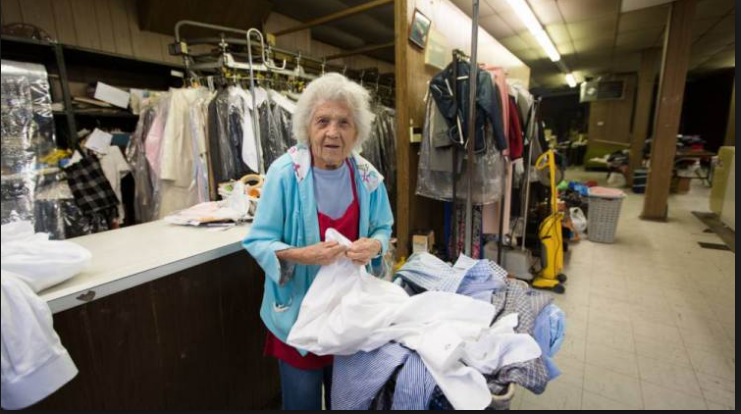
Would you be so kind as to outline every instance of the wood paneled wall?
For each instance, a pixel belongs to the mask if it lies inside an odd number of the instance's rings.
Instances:
[[[53,38],[62,43],[72,45],[160,62],[180,64],[182,59],[169,55],[168,46],[174,41],[174,35],[166,35],[140,30],[137,6],[137,0],[2,0],[1,7],[2,24],[17,23],[33,24],[44,30]],[[309,30],[278,37],[278,46],[287,50],[300,51],[314,57],[321,57],[342,52],[338,48],[313,40]],[[331,62],[337,65],[347,65],[350,69],[379,68],[382,73],[393,72],[394,68],[392,64],[363,56],[356,56]],[[265,25],[265,30],[269,32],[296,26],[300,22],[276,13],[271,13]],[[191,20],[199,20],[196,16]]]
[[[323,43],[312,38],[310,28],[302,31],[289,34],[277,37],[276,46],[283,49],[295,51],[299,51],[315,58],[320,58],[340,53],[343,51],[342,49]],[[337,66],[346,66],[350,69],[360,70],[372,68],[378,68],[381,73],[390,73],[394,72],[394,65],[390,63],[371,58],[363,55],[356,56],[333,60],[329,64]],[[268,18],[265,24],[265,32],[272,33],[297,26],[301,22],[276,13],[271,13]]]
[[[2,8],[2,24],[23,23],[36,25],[45,31],[53,38],[62,43],[72,45],[160,62],[177,63],[182,62],[176,57],[170,56],[167,50],[169,44],[173,42],[173,37],[139,30],[137,4],[136,0],[3,0],[0,4]]]
[[[615,76],[614,80],[621,80],[625,82],[625,92],[624,99],[620,100],[615,100],[592,102],[590,105],[590,116],[588,133],[590,143],[601,144],[610,144],[625,145],[627,149],[631,145],[632,127],[637,79],[635,74]]]

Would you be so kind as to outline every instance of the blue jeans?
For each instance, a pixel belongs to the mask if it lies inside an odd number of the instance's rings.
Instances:
[[[327,410],[331,410],[331,398],[332,366],[318,370],[302,370],[293,367],[283,361],[279,361],[279,369],[281,378],[281,382],[283,405],[283,410],[303,410],[322,411],[322,385],[325,389],[325,403]]]

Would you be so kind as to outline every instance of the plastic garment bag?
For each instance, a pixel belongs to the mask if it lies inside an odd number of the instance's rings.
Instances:
[[[448,137],[448,127],[434,100],[428,97],[425,123],[419,163],[417,195],[441,201],[453,202],[453,178],[457,177],[457,202],[464,202],[466,198],[468,183],[466,175],[467,167],[464,148],[458,149],[456,158],[454,158],[454,149]],[[486,151],[476,155],[476,160],[473,179],[473,201],[475,205],[486,205],[499,202],[503,189],[505,163],[500,152],[495,149],[492,141]],[[486,139],[493,140],[493,136],[488,125]]]
[[[52,103],[46,69],[42,65],[2,60],[1,93],[2,127],[2,183],[0,187],[2,207],[2,224],[15,219],[33,221],[37,230],[52,233],[55,238],[63,238],[64,234],[58,219],[62,215],[58,204],[45,202],[41,205],[37,205],[37,194],[47,186],[55,186],[59,180],[57,166],[44,164],[43,159],[56,149],[54,122],[51,105]],[[35,213],[43,209],[43,213],[37,218]]]
[[[135,185],[134,206],[135,220],[140,223],[153,221],[159,208],[158,185],[158,180],[156,175],[146,157],[145,141],[148,135],[157,114],[157,105],[146,108],[142,111],[134,133],[132,135],[126,150],[126,157],[131,167]]]

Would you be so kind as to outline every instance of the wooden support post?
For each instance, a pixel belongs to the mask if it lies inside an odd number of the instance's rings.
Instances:
[[[734,82],[732,100],[731,105],[728,124],[727,133],[725,144],[725,146],[731,146],[735,147],[735,80]]]
[[[628,174],[628,183],[632,187],[635,170],[641,167],[643,158],[643,150],[648,137],[649,127],[651,120],[651,112],[654,95],[654,88],[658,72],[661,55],[659,49],[651,49],[643,52],[638,82],[637,100],[630,156],[630,164]]]
[[[394,3],[394,0],[377,0],[347,9],[340,12],[313,20],[292,28],[279,31],[273,34],[276,37],[300,31],[348,17],[357,14],[362,13],[375,8],[389,4]]]
[[[406,56],[408,44],[407,38],[408,28],[408,19],[407,0],[396,0],[394,16],[395,22],[395,45],[396,63],[395,67],[396,85],[397,150],[397,201],[396,216],[397,256],[402,257],[408,257],[410,252],[411,216],[411,207],[414,191],[411,187],[411,171],[410,160],[411,150],[409,122],[410,116],[409,105],[408,68]]]
[[[680,0],[672,3],[666,34],[656,121],[647,190],[642,218],[647,220],[666,221],[668,214],[668,201],[676,151],[677,136],[679,128],[692,43],[692,30],[697,0]]]

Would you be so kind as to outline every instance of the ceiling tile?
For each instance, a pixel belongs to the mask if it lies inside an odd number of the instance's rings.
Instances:
[[[658,28],[628,32],[618,34],[616,47],[630,47],[649,48],[654,46],[657,38],[663,33],[663,28]]]
[[[639,30],[658,27],[665,27],[668,17],[669,8],[665,6],[661,6],[622,14],[619,23],[619,31],[623,32]]]
[[[588,53],[599,53],[608,54],[612,52],[613,46],[613,41],[609,39],[583,39],[585,40],[576,41],[574,44],[577,53],[581,54]]]
[[[732,43],[735,43],[735,34],[727,34],[717,33],[710,31],[703,36],[693,44],[693,47],[697,47],[702,48],[702,47],[719,46],[726,46]]]
[[[526,62],[530,62],[533,61],[538,60],[540,57],[536,49],[524,49],[526,50],[518,51],[516,54],[520,59]]]
[[[532,9],[542,25],[546,26],[546,25],[563,23],[561,13],[555,0],[531,0],[530,3]]]
[[[522,22],[514,11],[510,9],[510,10],[499,13],[499,16],[517,33],[528,30],[524,23]]]
[[[470,17],[472,16],[473,2],[469,0],[451,0],[457,7]],[[479,16],[481,17],[490,16],[495,14],[494,10],[487,4],[483,1],[479,3]]]
[[[675,0],[622,0],[622,11],[627,12],[649,8],[652,8],[663,4],[671,2]]]
[[[573,40],[575,41],[584,39],[599,38],[609,38],[614,39],[617,28],[618,16],[617,14],[611,15],[584,21],[577,23],[568,24],[567,26]]]
[[[507,0],[485,0],[485,1],[491,9],[498,13],[506,11],[510,11],[512,10]],[[470,4],[470,0],[468,0],[469,2]]]
[[[718,18],[707,19],[695,20],[693,23],[693,38],[696,39],[703,35],[709,30],[715,26],[718,22]]]
[[[529,32],[521,32],[520,36],[526,44],[528,44],[530,48],[541,48],[540,44],[539,43],[535,37]]]
[[[724,16],[730,12],[735,6],[734,0],[703,0],[698,2],[695,19],[701,19]]]
[[[520,36],[512,36],[507,38],[500,40],[500,43],[513,53],[528,49],[530,48],[527,43],[524,42]]]
[[[728,46],[725,44],[709,43],[702,41],[695,44],[692,49],[692,54],[703,55],[713,55],[725,49]]]
[[[559,24],[557,25],[550,25],[546,27],[546,30],[553,42],[558,45],[569,43],[570,44],[572,40],[569,32],[566,25]]]
[[[714,32],[718,32],[728,34],[735,34],[735,13],[733,13],[728,15],[719,22],[718,22],[717,26],[713,27],[712,30]]]
[[[576,51],[574,47],[571,43],[566,43],[568,44],[561,44],[556,46],[559,52],[562,56],[563,57],[570,55],[572,55],[576,53]]]
[[[585,20],[619,13],[620,9],[620,0],[559,0],[558,5],[567,23],[574,23]]]
[[[480,25],[496,39],[503,39],[517,34],[496,14],[488,17],[482,18]]]

